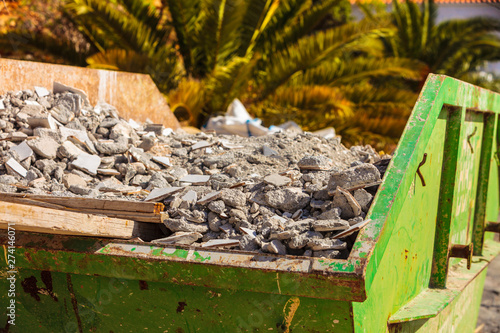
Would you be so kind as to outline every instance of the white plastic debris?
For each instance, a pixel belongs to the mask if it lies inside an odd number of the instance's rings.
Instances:
[[[219,134],[232,134],[247,137],[264,135],[270,133],[269,129],[261,125],[261,120],[252,118],[243,105],[237,98],[230,105],[225,115],[223,116],[214,117],[210,118],[204,128],[206,130],[215,130]]]

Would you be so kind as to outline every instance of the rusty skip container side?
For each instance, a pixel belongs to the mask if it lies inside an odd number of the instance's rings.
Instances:
[[[166,100],[158,89],[149,75],[69,66],[5,59],[0,58],[0,95],[4,94],[9,91],[19,91],[25,89],[31,89],[35,86],[45,87],[51,91],[54,81],[82,90],[87,93],[90,103],[95,106],[98,102],[105,102],[116,107],[121,117],[127,120],[132,119],[139,122],[143,122],[149,118],[152,122],[161,124],[174,130],[180,127],[179,123],[171,111]]]
[[[10,332],[169,332],[413,332],[471,332],[475,326],[488,262],[500,252],[500,245],[492,240],[492,233],[485,230],[486,222],[496,221],[499,209],[498,161],[497,156],[500,104],[500,95],[444,76],[430,75],[415,106],[389,168],[367,216],[372,221],[359,234],[349,258],[344,260],[267,255],[154,245],[129,241],[28,233],[17,233],[15,242],[16,286],[16,326],[8,323],[8,317],[0,318],[0,325]],[[3,255],[8,261],[8,233],[2,230],[1,237]],[[9,290],[8,267],[3,265],[1,290]],[[460,255],[475,248],[467,270],[467,259],[449,258],[449,254]],[[0,304],[5,310],[10,301],[7,292],[0,294]]]

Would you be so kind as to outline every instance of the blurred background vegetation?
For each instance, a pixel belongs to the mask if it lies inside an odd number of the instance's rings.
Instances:
[[[234,98],[239,98],[251,113],[269,125],[293,120],[306,130],[315,130],[333,125],[345,144],[370,144],[379,149],[392,150],[401,134],[419,92],[428,73],[446,74],[494,90],[500,90],[500,79],[484,72],[486,61],[500,61],[500,20],[482,17],[436,23],[436,5],[431,1],[425,1],[420,5],[410,2],[393,3],[392,11],[388,13],[382,5],[359,5],[365,14],[363,20],[354,20],[348,0],[119,0],[50,0],[46,1],[10,0],[0,12],[0,56],[6,57],[149,74],[168,99],[172,109],[182,123],[200,127],[213,115],[222,114]]]

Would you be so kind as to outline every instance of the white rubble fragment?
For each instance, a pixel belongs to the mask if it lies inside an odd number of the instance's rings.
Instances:
[[[86,104],[90,105],[90,102],[87,95],[83,90],[68,86],[64,84],[54,81],[53,84],[53,93],[55,94],[57,93],[70,92],[81,96],[85,103]]]
[[[212,239],[207,242],[202,244],[202,247],[206,248],[217,247],[231,247],[238,246],[239,244],[239,240],[235,239]]]
[[[22,161],[29,157],[30,157],[33,155],[33,151],[24,140],[23,142],[18,145],[11,148],[10,150],[16,152],[19,157],[19,160]]]
[[[107,176],[116,176],[120,175],[120,172],[115,169],[105,169],[99,168],[98,170],[97,168],[97,173],[100,174]]]
[[[212,192],[207,194],[197,201],[197,204],[206,204],[213,200],[219,199],[221,196],[221,192],[219,191],[215,191],[217,192]]]
[[[194,191],[191,190],[187,192],[181,197],[181,200],[187,204],[188,206],[192,204],[196,203],[197,199],[197,193]]]
[[[176,232],[170,236],[163,238],[157,239],[150,242],[152,243],[161,244],[165,244],[165,245],[169,244],[184,245],[190,245],[204,236],[201,233],[197,232],[187,232],[179,231],[177,232]]]
[[[129,119],[128,124],[129,122],[129,124],[133,129],[137,130],[141,128],[141,125],[134,120],[133,119]]]
[[[38,102],[34,101],[26,100],[24,101],[25,103],[25,105],[37,106],[41,106]]]
[[[23,178],[26,177],[27,173],[27,170],[20,164],[15,159],[11,158],[5,163],[5,164],[7,168],[23,177]]]
[[[173,133],[173,129],[169,128],[164,128],[162,132],[163,137],[164,136],[168,136]]]
[[[0,99],[0,110],[4,110],[5,108],[3,101],[3,99]]]
[[[35,86],[34,88],[36,93],[39,97],[44,97],[50,95],[50,92],[44,87]]]
[[[88,153],[81,153],[74,161],[70,163],[71,165],[72,166],[83,171],[87,172],[92,175],[94,176],[97,174],[97,170],[101,162],[101,158],[99,156],[87,154]]]
[[[332,237],[333,239],[344,238],[354,233],[355,232],[360,230],[368,224],[371,220],[367,219],[351,226],[346,230],[343,231],[337,234]]]
[[[154,156],[152,159],[153,161],[158,163],[166,167],[171,167],[172,165],[169,158],[168,157],[158,156]]]
[[[62,139],[62,141],[64,141],[69,138],[74,138],[78,139],[78,141],[82,142],[93,154],[97,154],[97,152],[94,145],[88,136],[87,132],[82,130],[79,130],[71,129],[63,126],[59,128]]]
[[[52,117],[53,116],[49,114],[45,115],[32,117],[28,118],[27,122],[30,127],[34,129],[35,128],[39,127],[48,128],[54,130],[58,129],[58,123],[60,124],[59,122]]]
[[[182,190],[184,188],[182,187],[170,187],[166,188],[159,188],[152,190],[148,196],[144,199],[145,202],[149,202],[156,201],[156,202],[161,201],[169,196]]]
[[[253,238],[256,238],[257,234],[256,231],[248,228],[242,227],[240,227],[241,232],[247,235],[248,235]]]
[[[206,141],[200,141],[191,146],[191,150],[195,150],[203,148],[206,148],[211,146],[215,144],[216,143],[210,143]]]
[[[57,152],[59,157],[60,156],[66,158],[73,159],[77,158],[80,154],[84,153],[83,151],[70,141],[64,141],[59,147]]]
[[[210,179],[210,175],[201,175],[191,174],[181,178],[179,181],[182,182],[186,183],[190,183],[194,185],[202,185],[206,184],[209,180]]]
[[[265,177],[264,178],[264,182],[266,182],[266,183],[274,186],[279,187],[287,185],[291,183],[291,179],[287,177],[279,175],[280,174],[272,174]]]

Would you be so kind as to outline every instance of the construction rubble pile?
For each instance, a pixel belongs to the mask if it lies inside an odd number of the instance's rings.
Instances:
[[[0,192],[72,198],[79,197],[164,203],[162,226],[152,243],[197,246],[205,248],[229,248],[236,250],[332,258],[346,258],[358,230],[370,221],[364,220],[389,160],[381,157],[370,146],[345,148],[338,138],[325,138],[306,133],[286,132],[247,138],[206,132],[188,134],[181,130],[175,131],[153,123],[140,124],[120,118],[118,110],[104,102],[92,107],[83,92],[59,84],[55,94],[42,87],[0,95]]]

